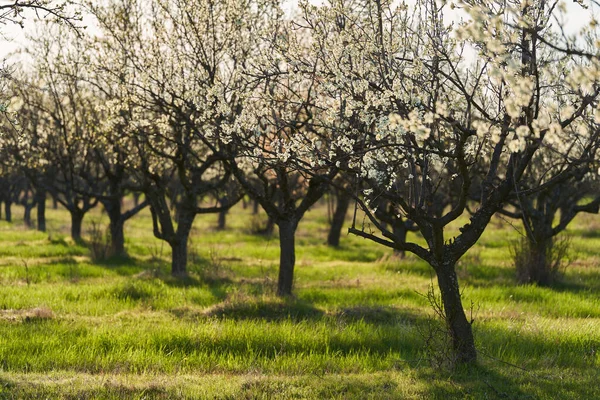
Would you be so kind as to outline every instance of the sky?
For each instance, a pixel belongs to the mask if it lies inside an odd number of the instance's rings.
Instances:
[[[26,33],[34,31],[36,24],[34,16],[31,12],[26,15],[26,25],[24,29],[15,24],[0,24],[0,62],[5,59],[13,52],[20,48],[25,41]],[[567,1],[568,19],[565,29],[567,33],[571,33],[575,32],[582,27],[584,22],[589,20],[590,11],[584,9],[576,4],[572,1]],[[460,19],[460,14],[454,11],[448,10],[446,14],[452,19],[456,20]],[[297,0],[286,0],[287,8],[293,9],[297,3]],[[309,0],[314,4],[322,3],[322,0]],[[0,5],[8,2],[8,0],[0,0]],[[89,22],[84,20],[84,25]],[[410,3],[413,1],[409,0],[406,3]],[[586,1],[588,4],[592,1]],[[93,30],[90,26],[88,29]]]

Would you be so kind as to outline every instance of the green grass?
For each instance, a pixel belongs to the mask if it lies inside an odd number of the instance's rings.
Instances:
[[[465,369],[439,370],[432,367],[426,357],[424,334],[432,313],[424,296],[433,280],[431,267],[414,257],[398,260],[386,249],[358,237],[344,236],[339,250],[326,247],[326,207],[322,204],[307,214],[298,231],[295,298],[283,300],[274,296],[279,251],[277,238],[251,235],[251,211],[238,206],[229,214],[227,230],[215,231],[216,216],[200,216],[194,225],[188,278],[176,279],[169,276],[169,248],[152,236],[150,216],[147,210],[126,224],[128,258],[93,264],[86,246],[70,241],[68,215],[64,210],[48,210],[48,234],[25,229],[18,218],[12,223],[0,222],[0,399],[43,398],[171,399],[176,398],[267,399],[312,398],[359,399],[432,398],[587,399],[600,398],[600,256],[600,218],[585,216],[571,226],[573,262],[555,289],[515,285],[508,246],[519,235],[512,225],[496,218],[475,248],[471,249],[458,266],[465,304],[475,320],[474,328],[480,356],[478,365]],[[93,211],[84,221],[108,222],[98,209]]]

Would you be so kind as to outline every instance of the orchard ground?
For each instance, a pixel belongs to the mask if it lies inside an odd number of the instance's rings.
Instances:
[[[68,214],[63,210],[48,210],[48,234],[24,228],[21,220],[0,223],[0,399],[41,398],[134,398],[155,399],[196,398],[247,399],[336,398],[340,399],[431,398],[585,399],[600,398],[600,220],[599,216],[580,216],[568,231],[572,243],[571,262],[560,285],[551,289],[532,286],[516,286],[509,247],[519,236],[520,225],[496,217],[476,247],[461,260],[459,270],[465,307],[472,318],[479,354],[478,366],[454,370],[432,366],[433,353],[425,346],[434,314],[425,296],[433,281],[432,269],[411,255],[402,261],[390,256],[391,250],[353,236],[343,236],[340,249],[327,248],[327,208],[322,202],[301,221],[297,236],[297,262],[294,299],[281,300],[274,296],[279,251],[277,237],[254,236],[250,231],[265,219],[251,215],[251,207],[236,206],[228,216],[227,230],[215,231],[216,215],[198,216],[192,235],[189,278],[176,279],[169,276],[169,247],[153,237],[148,209],[125,225],[129,258],[92,263],[86,243],[73,243],[68,237]],[[85,217],[85,228],[94,220],[106,226],[109,220],[97,209]],[[13,216],[22,212],[14,207]]]

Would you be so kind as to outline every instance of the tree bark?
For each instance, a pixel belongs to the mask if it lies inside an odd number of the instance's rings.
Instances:
[[[31,212],[35,204],[36,203],[32,203],[26,202],[23,204],[24,208],[24,222],[27,227],[32,227],[32,225]]]
[[[350,197],[344,192],[338,190],[336,202],[336,207],[333,215],[331,224],[328,236],[327,242],[329,246],[338,247],[340,242],[341,233],[345,219],[350,203]]]
[[[278,283],[277,295],[281,297],[287,296],[291,296],[293,287],[295,260],[295,233],[297,225],[297,222],[293,220],[278,220],[280,247],[280,261]]]
[[[533,237],[528,234],[526,238],[526,248],[521,248],[517,250],[525,253],[515,262],[523,264],[517,266],[517,276],[519,283],[534,283],[543,286],[547,286],[553,283],[552,259],[548,257],[552,253],[553,241],[551,234],[547,236],[543,235],[537,235]]]
[[[121,214],[121,201],[117,198],[107,200],[102,202],[109,218],[110,244],[110,256],[125,256],[124,235],[124,220]]]
[[[273,234],[275,223],[274,218],[273,218],[270,216],[268,216],[268,217],[264,233],[265,236],[270,236]]]
[[[38,188],[38,190],[36,194],[37,198],[37,230],[41,232],[46,232],[46,218],[45,214],[46,208],[46,191]]]
[[[72,209],[74,210],[70,210],[71,218],[71,236],[73,240],[77,242],[81,241],[82,223],[84,214],[81,210],[77,209]]]
[[[172,251],[172,267],[171,274],[176,277],[181,277],[186,275],[187,271],[187,241],[176,240],[172,243],[170,243]]]
[[[139,201],[140,199],[141,193],[137,192],[134,192],[133,195],[134,207],[137,207],[139,205]]]
[[[458,281],[455,269],[455,263],[448,262],[440,266],[436,270],[439,288],[440,288],[446,324],[452,343],[456,363],[461,364],[474,363],[477,358],[477,354],[475,346],[471,323],[467,319],[462,304]]]
[[[8,222],[12,222],[12,208],[11,210],[12,203],[10,200],[6,200],[5,203],[5,213],[6,221]]]
[[[408,230],[405,224],[405,220],[399,220],[397,224],[393,224],[392,228],[394,236],[397,238],[397,242],[402,243],[406,243],[406,239]],[[405,251],[403,250],[394,249],[394,254],[398,256],[399,258],[404,259],[405,257]]]
[[[188,240],[196,213],[193,211],[189,211],[185,209],[181,209],[178,214],[179,214],[177,230],[175,235],[175,239],[170,243],[172,250],[172,275],[176,277],[187,276],[188,243]]]
[[[224,230],[226,226],[226,219],[227,211],[220,211],[218,214],[218,218],[217,229],[220,230]]]
[[[552,261],[548,259],[548,253],[552,246],[552,239],[542,238],[538,238],[538,241],[529,241],[529,245],[531,253],[531,264],[529,280],[543,286],[550,285],[552,280],[550,271],[551,267],[550,262]]]

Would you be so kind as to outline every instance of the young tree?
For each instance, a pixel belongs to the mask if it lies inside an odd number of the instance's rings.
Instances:
[[[543,148],[551,148],[562,156],[559,168],[536,186],[563,179],[579,166],[596,157],[597,132],[589,130],[583,120],[596,107],[600,74],[596,48],[586,52],[577,49],[577,41],[559,36],[550,24],[560,11],[555,4],[541,1],[464,2],[460,4],[469,17],[454,29],[444,18],[443,9],[434,1],[417,1],[413,9],[390,1],[350,1],[336,0],[319,7],[303,3],[303,20],[298,24],[312,33],[314,59],[298,56],[298,63],[308,75],[318,68],[321,83],[322,104],[330,110],[332,120],[340,120],[328,152],[313,149],[314,163],[337,164],[368,180],[371,186],[363,192],[365,199],[358,199],[370,222],[381,234],[356,227],[351,228],[352,233],[398,250],[411,252],[428,262],[436,273],[448,329],[457,363],[471,363],[477,358],[471,324],[464,312],[455,266],[458,260],[476,243],[492,217],[522,183],[536,153]],[[375,208],[380,198],[389,204],[385,213],[410,219],[418,227],[426,245],[403,241],[384,225]],[[435,194],[448,182],[454,182],[460,188],[451,205],[440,214],[436,213]],[[465,213],[475,185],[480,186],[478,207],[456,235],[448,236],[447,228]]]
[[[280,258],[277,296],[291,296],[293,288],[295,261],[295,236],[298,225],[306,213],[327,191],[329,182],[336,176],[338,170],[335,165],[313,167],[310,173],[305,173],[310,155],[306,152],[316,146],[322,151],[327,142],[322,138],[329,133],[322,129],[320,120],[323,110],[317,106],[316,88],[318,76],[314,74],[309,76],[302,75],[299,68],[290,63],[289,54],[292,48],[307,51],[309,44],[308,38],[295,35],[291,23],[278,17],[274,19],[260,32],[257,56],[244,72],[248,82],[256,82],[250,97],[250,101],[242,111],[232,134],[232,145],[224,148],[230,153],[229,161],[234,174],[246,192],[261,205],[270,219],[279,229]]]
[[[86,60],[81,47],[68,32],[49,26],[50,30],[32,38],[28,49],[33,61],[34,74],[23,79],[15,85],[15,100],[19,100],[18,112],[21,122],[15,132],[17,144],[13,156],[22,162],[25,173],[36,186],[56,194],[56,199],[71,213],[71,235],[74,240],[82,239],[82,221],[86,213],[99,203],[94,191],[103,178],[95,158],[94,127],[100,123],[96,105],[99,100],[98,94],[82,77]],[[51,180],[42,178],[51,175]]]
[[[568,226],[579,213],[598,213],[600,206],[600,188],[598,182],[598,168],[593,162],[572,170],[571,174],[560,180],[547,182],[543,187],[538,185],[545,175],[560,173],[553,170],[556,165],[560,165],[554,152],[540,151],[533,162],[535,164],[524,178],[521,186],[507,203],[510,207],[499,211],[504,215],[522,220],[525,234],[524,240],[515,246],[515,266],[519,283],[533,283],[544,286],[551,286],[559,277],[560,267],[564,264],[567,250],[565,242],[557,247],[556,239]],[[594,125],[589,129],[598,130]]]

